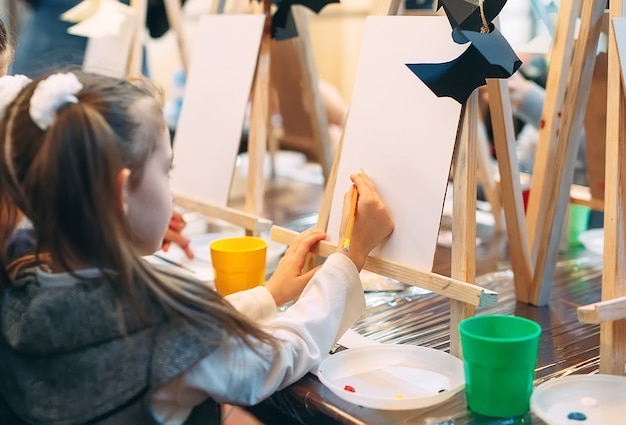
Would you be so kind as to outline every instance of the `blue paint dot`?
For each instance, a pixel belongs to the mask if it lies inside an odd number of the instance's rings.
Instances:
[[[567,418],[571,420],[581,421],[585,421],[587,419],[586,415],[580,412],[572,412],[568,414]]]

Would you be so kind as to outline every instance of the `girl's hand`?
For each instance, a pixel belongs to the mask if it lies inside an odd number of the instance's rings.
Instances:
[[[186,224],[181,214],[175,211],[173,211],[171,219],[163,241],[162,248],[163,251],[167,252],[171,244],[174,243],[180,246],[188,258],[192,259],[194,258],[194,254],[190,247],[190,240],[181,234],[182,230],[185,228]]]
[[[303,274],[302,272],[307,256],[314,245],[327,237],[324,232],[309,229],[301,233],[293,242],[289,247],[280,261],[274,273],[265,285],[279,306],[288,302],[299,296],[306,285],[319,267],[317,267]]]
[[[336,251],[347,255],[354,263],[359,271],[361,270],[369,253],[387,237],[393,231],[394,225],[390,214],[371,181],[362,171],[361,173],[349,176],[358,190],[358,198],[353,229],[350,241],[350,249],[344,252],[340,242]],[[344,197],[343,214],[339,242],[343,241],[349,217],[352,190],[350,189]]]

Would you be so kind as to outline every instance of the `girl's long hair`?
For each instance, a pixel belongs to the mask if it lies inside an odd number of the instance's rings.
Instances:
[[[84,87],[77,95],[78,103],[66,105],[59,110],[52,126],[43,132],[34,124],[29,115],[30,100],[39,79],[28,85],[9,106],[0,125],[0,230],[2,286],[9,284],[20,269],[53,261],[56,266],[72,273],[72,265],[83,264],[99,268],[117,287],[118,294],[136,301],[135,292],[138,284],[144,284],[171,316],[203,329],[202,334],[217,345],[227,334],[239,338],[252,348],[258,348],[261,342],[276,348],[276,340],[232,308],[226,300],[203,283],[191,278],[161,276],[140,255],[135,245],[133,234],[120,204],[116,178],[122,167],[131,169],[130,186],[137,185],[141,180],[144,165],[156,147],[156,141],[163,124],[159,105],[150,86],[94,74],[75,72]],[[30,220],[37,235],[35,255],[22,257],[8,264],[6,248],[23,213]],[[153,106],[153,134],[139,129],[139,121],[147,115],[137,113],[136,108],[145,107],[146,98]]]

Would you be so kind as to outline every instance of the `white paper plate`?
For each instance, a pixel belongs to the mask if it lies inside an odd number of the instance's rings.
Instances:
[[[549,425],[622,425],[626,423],[626,377],[600,374],[598,375],[582,375],[562,377],[543,383],[535,389],[531,397],[531,410]],[[579,420],[567,418],[579,416]]]
[[[595,228],[583,232],[579,234],[578,239],[583,246],[588,250],[595,253],[602,255],[604,246],[604,228]]]
[[[464,388],[465,382],[463,364],[461,360],[442,351],[430,348],[406,345],[383,345],[349,349],[332,355],[322,362],[318,371],[318,377],[323,384],[339,397],[354,404],[375,409],[394,410],[417,409],[443,402]]]

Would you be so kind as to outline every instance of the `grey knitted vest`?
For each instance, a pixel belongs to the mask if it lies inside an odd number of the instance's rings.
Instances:
[[[166,382],[187,370],[214,350],[194,327],[171,321],[156,301],[140,285],[136,286],[138,302],[148,317],[147,323],[139,319],[128,300],[117,302],[112,285],[104,278],[80,282],[66,287],[43,288],[38,284],[35,269],[30,269],[19,274],[16,284],[0,292],[0,425],[80,425],[87,424],[110,425],[141,425],[154,423],[149,407],[150,394]],[[219,424],[219,406],[210,399],[193,411],[185,424]],[[125,332],[120,328],[120,307],[125,319]]]

